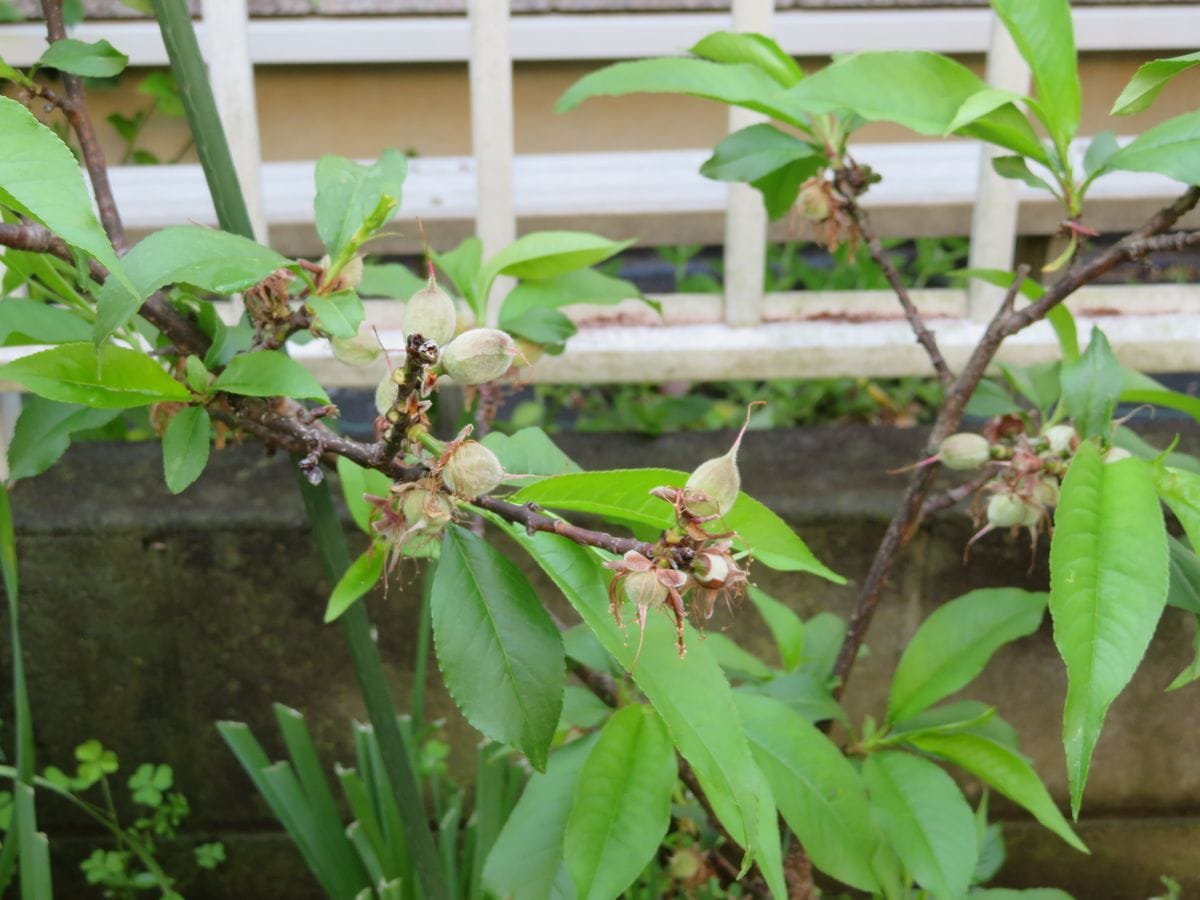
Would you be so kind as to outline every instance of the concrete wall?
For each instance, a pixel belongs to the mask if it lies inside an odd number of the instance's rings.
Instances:
[[[273,755],[281,754],[269,708],[277,700],[305,711],[327,764],[350,761],[349,722],[363,715],[339,629],[319,624],[328,589],[309,545],[305,520],[286,461],[249,447],[217,453],[201,482],[176,499],[161,486],[161,461],[155,445],[93,445],[72,449],[62,464],[14,491],[21,570],[21,611],[40,764],[70,765],[72,747],[93,735],[118,752],[126,772],[145,760],[170,762],[194,809],[191,825],[197,839],[218,835],[227,842],[230,863],[215,876],[203,875],[187,897],[298,898],[316,895],[302,866],[212,727],[219,718],[248,721]],[[1147,897],[1156,892],[1160,873],[1180,878],[1187,892],[1200,890],[1200,860],[1194,850],[1200,831],[1200,769],[1192,749],[1200,721],[1196,686],[1168,695],[1162,690],[1191,659],[1191,626],[1178,611],[1168,610],[1142,671],[1114,706],[1096,755],[1079,832],[1094,850],[1091,858],[1077,854],[1008,805],[993,806],[1006,821],[1010,855],[1000,881],[1007,886],[1056,885],[1083,897]],[[883,470],[917,458],[921,434],[846,428],[750,433],[742,452],[745,486],[795,524],[819,557],[852,579],[847,588],[755,568],[756,581],[806,616],[826,608],[846,615],[902,484]],[[888,679],[906,639],[937,605],[975,587],[1015,584],[1045,589],[1044,551],[1030,573],[1028,545],[996,534],[978,544],[966,569],[960,555],[970,529],[965,516],[951,514],[921,532],[903,557],[869,639],[870,652],[854,673],[848,697],[852,720],[883,713]],[[994,703],[1022,734],[1022,746],[1062,803],[1066,781],[1059,738],[1065,680],[1047,624],[1037,635],[1001,652],[968,694]],[[728,436],[642,438],[582,435],[561,442],[587,469],[652,464],[686,468],[726,447]],[[393,587],[387,598],[373,597],[370,607],[397,696],[406,698],[412,681],[414,591]],[[39,803],[39,821],[50,834],[62,897],[81,895],[70,885],[76,861],[97,842],[67,808],[48,797]],[[467,771],[477,738],[458,718],[433,674],[432,714],[447,717],[455,767]],[[751,606],[732,617],[720,611],[713,624],[752,649],[769,650],[769,638]],[[12,722],[8,691],[0,695],[0,721]],[[539,578],[551,605],[567,610]]]

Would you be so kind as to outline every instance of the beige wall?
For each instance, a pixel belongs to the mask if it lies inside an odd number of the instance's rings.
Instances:
[[[424,156],[457,155],[470,153],[468,80],[465,67],[457,65],[262,66],[256,74],[263,152],[266,160],[304,160],[332,152],[363,158],[375,157],[384,146],[410,150]],[[727,114],[719,104],[685,97],[644,95],[620,98],[596,98],[566,116],[553,112],[554,102],[569,85],[595,66],[587,64],[520,64],[514,74],[517,151],[523,153],[708,147],[724,135]],[[1163,119],[1192,109],[1200,86],[1200,69],[1187,73],[1170,86],[1150,112],[1113,120],[1106,112],[1143,57],[1128,53],[1087,56],[1083,61],[1085,101],[1082,134],[1110,128],[1128,134]],[[93,92],[92,105],[98,119],[115,110],[127,114],[147,103],[134,90],[145,70],[129,72],[118,89]],[[147,128],[144,145],[160,156],[172,157],[187,138],[182,121],[158,120]],[[916,139],[911,133],[892,126],[872,125],[860,132],[863,140]],[[121,146],[108,126],[101,124],[102,138],[112,156]],[[978,72],[983,62],[977,57],[963,60]],[[810,69],[821,61],[807,60]]]

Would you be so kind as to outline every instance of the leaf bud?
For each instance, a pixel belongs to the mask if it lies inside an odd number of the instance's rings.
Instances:
[[[516,352],[516,347],[512,337],[504,331],[484,328],[470,330],[453,339],[442,351],[441,364],[445,372],[458,383],[465,385],[481,384],[498,378],[510,368]]]
[[[403,324],[403,331],[406,338],[413,334],[419,334],[428,340],[432,340],[440,346],[449,343],[454,337],[457,319],[457,313],[453,299],[431,277],[427,286],[415,293],[405,305]]]
[[[504,477],[504,471],[498,458],[490,449],[475,441],[466,440],[455,448],[444,465],[442,472],[443,482],[457,495],[469,499],[488,494],[499,486]]]
[[[938,460],[947,468],[958,471],[976,470],[990,460],[990,446],[986,438],[978,434],[966,432],[949,435],[941,444],[938,454]]]
[[[1032,504],[1012,494],[1000,493],[992,497],[988,504],[986,516],[989,524],[998,528],[1005,528],[1022,526],[1031,527],[1037,523],[1041,515],[1040,510]]]
[[[1070,424],[1059,424],[1044,430],[1043,436],[1047,442],[1050,452],[1059,456],[1070,456],[1078,446],[1079,440],[1076,430]]]

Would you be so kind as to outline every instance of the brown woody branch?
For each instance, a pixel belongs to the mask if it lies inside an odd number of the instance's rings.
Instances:
[[[834,176],[839,190],[848,200],[846,208],[854,219],[856,227],[865,241],[872,258],[880,268],[900,303],[917,340],[925,350],[943,387],[948,389],[954,381],[954,377],[937,344],[936,339],[925,323],[898,271],[874,231],[867,213],[858,203],[856,197],[858,190],[855,186],[862,183],[861,177],[855,177],[854,172],[845,167]],[[855,164],[849,163],[850,167],[857,171]]]
[[[81,77],[62,72],[65,96],[56,100],[76,135],[92,185],[103,227],[118,254],[126,249],[125,231],[117,208],[108,177],[107,167],[87,108],[85,91]],[[61,0],[43,0],[42,5],[47,27],[48,38],[51,43],[67,38]]]

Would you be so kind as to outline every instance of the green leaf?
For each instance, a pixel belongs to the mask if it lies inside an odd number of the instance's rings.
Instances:
[[[1067,668],[1068,682],[1063,735],[1073,812],[1077,816],[1092,754],[1108,707],[1129,681],[1145,653],[1165,603],[1168,587],[1168,548],[1161,509],[1147,464],[1133,457],[1106,465],[1092,442],[1082,443],[1063,481],[1050,552],[1051,580],[1050,612],[1054,621],[1054,639]]]
[[[1123,402],[1139,404],[1150,404],[1180,410],[1200,422],[1200,398],[1179,392],[1165,389],[1156,390],[1152,389],[1121,390],[1119,399]]]
[[[786,92],[782,100],[793,115],[847,110],[868,121],[891,121],[925,135],[941,136],[953,125],[961,108],[974,94],[989,90],[981,79],[960,63],[938,54],[922,51],[883,51],[860,53],[845,57],[808,77]],[[962,134],[987,140],[1044,163],[1050,160],[1028,121],[1009,104],[995,109],[960,130]]]
[[[801,662],[804,645],[804,625],[800,618],[791,608],[769,596],[756,586],[751,585],[746,593],[765,621],[775,641],[783,668],[788,671],[796,669]]]
[[[95,408],[116,409],[143,406],[164,401],[185,402],[191,398],[186,388],[167,374],[155,360],[140,352],[112,345],[99,348],[88,342],[65,343],[0,366],[0,378],[21,384],[34,394],[65,403],[78,403]]]
[[[567,339],[577,333],[577,327],[564,314],[555,309],[535,307],[514,318],[509,318],[501,327],[516,337],[523,338],[536,344],[561,347]]]
[[[1171,683],[1165,690],[1169,692],[1177,690],[1190,684],[1200,679],[1200,617],[1195,622],[1195,630],[1193,636],[1193,650],[1194,656],[1192,661]]]
[[[610,276],[589,268],[575,270],[552,278],[520,282],[506,297],[500,311],[500,327],[510,331],[510,325],[535,308],[558,309],[569,304],[584,303],[598,305],[613,305],[631,298],[642,299],[661,313],[661,304],[643,298],[637,287],[628,281]]]
[[[534,773],[530,778],[521,797],[507,819],[488,856],[483,873],[484,885],[493,895],[520,900],[545,900],[552,895],[557,878],[570,882],[563,859],[563,835],[573,804],[580,773],[598,736],[594,734],[565,745],[551,753],[544,773]]]
[[[335,462],[344,498],[352,518],[362,532],[372,534],[370,523],[371,506],[362,499],[365,493],[380,497],[388,497],[392,483],[390,478],[377,470],[366,469],[340,455]]]
[[[656,486],[684,486],[688,473],[665,469],[629,469],[570,474],[547,479],[522,489],[512,499],[519,503],[533,501],[550,508],[594,514],[620,522],[641,524],[661,529],[669,528],[673,522],[673,511],[669,504],[648,494]],[[784,521],[756,500],[742,493],[722,523],[738,534],[735,544],[752,548],[755,560],[779,571],[806,571],[840,584],[845,580],[818,561],[804,543]]]
[[[1060,376],[1063,402],[1075,428],[1084,438],[1105,434],[1121,393],[1123,379],[1120,365],[1113,353],[1103,332],[1094,326],[1087,349],[1077,361],[1064,362]]]
[[[1200,63],[1200,51],[1179,56],[1155,60],[1142,64],[1118,97],[1110,111],[1110,115],[1129,115],[1149,108],[1163,88],[1175,77]]]
[[[880,890],[871,865],[878,843],[863,781],[853,765],[823,733],[792,710],[772,698],[736,693],[739,715],[749,737],[754,756],[767,779],[781,814],[818,869],[864,892]]]
[[[313,376],[299,363],[280,351],[261,350],[235,356],[213,383],[212,390],[242,395],[263,397],[284,396],[299,399],[314,399],[328,404],[330,398]]]
[[[68,448],[73,433],[103,427],[120,414],[118,409],[93,409],[82,405],[61,403],[33,395],[22,398],[21,409],[8,450],[9,479],[13,481],[40,474],[52,466]]]
[[[1063,816],[1035,771],[1026,759],[1009,747],[980,735],[968,733],[925,733],[911,736],[908,742],[920,749],[937,756],[964,769],[1027,810],[1043,825],[1075,849],[1087,853],[1087,849]]]
[[[1151,468],[1155,488],[1159,495],[1179,520],[1195,551],[1200,554],[1200,476],[1183,470],[1159,465]]]
[[[490,431],[481,442],[497,455],[505,472],[517,477],[506,479],[518,484],[528,484],[530,475],[538,478],[582,471],[580,467],[555,445],[542,429],[535,427],[526,427],[509,436],[497,431]]]
[[[563,842],[564,857],[579,898],[602,900],[620,895],[654,857],[670,825],[672,794],[676,785],[677,769],[670,738],[660,717],[649,706],[634,703],[617,711],[604,726],[581,771]]]
[[[40,123],[24,106],[9,98],[0,96],[0,203],[44,225],[70,245],[89,254],[106,267],[117,281],[132,289],[105,233],[93,211],[91,198],[74,155],[54,133]]]
[[[943,135],[948,135],[968,127],[982,118],[1005,106],[1019,102],[1029,102],[1029,98],[1011,91],[985,86],[965,99],[944,131]]]
[[[1068,0],[1042,0],[1038,3],[1030,3],[1025,0],[992,0],[992,5],[1013,38],[1021,54],[1031,68],[1038,101],[1034,107],[1061,153],[1065,152],[1079,125],[1081,106],[1081,93],[1071,12]]]
[[[328,602],[323,621],[327,624],[336,620],[355,602],[369,591],[379,580],[383,573],[383,569],[387,554],[381,547],[373,546],[357,557],[346,570],[334,587]]]
[[[43,53],[38,61],[39,66],[53,68],[61,72],[87,77],[100,78],[109,78],[120,74],[125,68],[128,62],[128,57],[114,48],[107,40],[101,40],[91,43],[69,38],[55,40]]]
[[[449,280],[455,289],[473,308],[478,316],[482,316],[480,300],[475,291],[475,285],[482,266],[482,243],[479,238],[472,236],[463,240],[455,249],[443,253],[431,252],[432,259],[436,265]]]
[[[1188,184],[1200,183],[1200,111],[1194,111],[1167,120],[1147,130],[1108,158],[1103,170],[1121,170],[1159,173]]]
[[[1105,170],[1109,160],[1119,149],[1114,131],[1106,130],[1095,135],[1089,144],[1084,156],[1083,164],[1085,173],[1090,179]]]
[[[785,88],[798,83],[804,76],[804,72],[797,62],[773,40],[761,34],[738,32],[718,31],[705,36],[689,50],[694,55],[713,62],[730,64],[745,63],[756,66]]]
[[[199,226],[177,226],[153,233],[141,241],[126,254],[122,263],[135,288],[136,296],[132,296],[110,280],[99,291],[97,317],[94,328],[95,339],[99,343],[127,323],[144,299],[167,284],[189,284],[201,290],[221,294],[228,294],[248,288],[289,264],[289,260],[270,249],[238,235]]]
[[[798,160],[807,160],[812,175],[826,161],[813,146],[790,135],[769,124],[761,123],[746,127],[729,135],[717,145],[712,156],[701,165],[700,173],[706,177],[719,181],[753,182]]]
[[[177,412],[168,425],[162,440],[165,479],[168,489],[175,494],[182,492],[198,478],[206,466],[209,457],[211,424],[208,412],[201,406],[189,406]]]
[[[358,330],[365,317],[365,311],[359,294],[353,291],[342,291],[326,296],[314,295],[309,297],[307,303],[315,315],[318,327],[332,337],[343,338],[353,338],[358,334]]]
[[[1013,588],[975,590],[941,606],[926,619],[905,648],[894,675],[889,696],[887,721],[893,722],[909,718],[970,683],[982,670],[996,650],[1005,644],[1035,632],[1041,623],[1049,597],[1044,593],[1035,593]]]
[[[1053,195],[1058,196],[1057,191],[1044,179],[1031,171],[1025,158],[1020,156],[1005,156],[992,158],[992,166],[995,172],[1004,178],[1018,180],[1038,190],[1044,190]]]
[[[588,74],[571,86],[556,102],[556,112],[567,112],[588,98],[600,96],[620,96],[638,93],[683,94],[748,108],[799,127],[806,127],[806,116],[783,105],[784,93],[779,83],[758,66],[745,63],[729,64],[686,58],[658,58],[616,63]]]
[[[9,80],[28,88],[34,87],[34,81],[20,70],[13,67],[0,58],[0,81]],[[11,21],[5,15],[6,0],[0,0],[0,23]],[[14,21],[21,21],[24,17],[18,12]]]
[[[879,812],[879,824],[904,865],[920,884],[940,899],[960,898],[966,894],[979,852],[973,813],[952,778],[931,761],[904,753],[886,751],[869,755],[863,765],[863,774],[874,806]]]
[[[915,735],[930,733],[938,734],[966,732],[982,736],[1015,750],[1020,746],[1015,729],[996,715],[995,708],[977,701],[961,700],[928,709],[913,717],[893,724],[886,737],[879,739],[879,743],[884,745],[908,741]]]
[[[813,668],[806,667],[798,671],[777,675],[768,681],[744,684],[738,687],[737,693],[745,692],[772,698],[784,704],[810,722],[836,721],[847,723],[846,713],[833,697],[827,673],[817,671]]]
[[[747,678],[758,680],[765,680],[773,677],[774,671],[755,655],[744,649],[724,634],[719,632],[708,632],[703,638],[710,652],[724,670],[732,677]]]
[[[492,257],[483,267],[480,274],[481,285],[486,288],[500,274],[522,279],[548,279],[579,269],[587,268],[612,256],[631,245],[632,241],[617,242],[586,232],[562,231],[543,231],[529,234],[519,238]]]
[[[368,297],[383,297],[406,300],[426,286],[426,282],[413,273],[407,266],[397,263],[389,264],[364,264],[362,279],[358,287],[358,295]]]
[[[211,376],[201,359],[194,355],[188,355],[185,362],[185,380],[189,389],[198,394],[207,394]]]
[[[790,163],[751,182],[751,186],[761,193],[768,217],[772,222],[789,213],[797,199],[802,184],[820,167],[814,163],[815,158],[806,158]]]
[[[1200,615],[1200,559],[1188,544],[1170,535],[1168,539],[1170,573],[1167,604]]]
[[[1039,888],[1015,889],[999,888],[981,889],[977,888],[971,891],[969,897],[973,900],[980,898],[984,900],[1075,900],[1071,895],[1057,888]]]
[[[490,738],[519,747],[538,771],[545,770],[547,754],[560,715],[565,668],[561,637],[522,572],[479,537],[453,524],[446,531],[432,592],[432,623],[438,660],[447,688],[470,723]]]
[[[378,226],[383,225],[399,205],[407,172],[407,160],[403,154],[393,149],[385,149],[376,163],[364,166],[340,156],[326,155],[318,161],[315,173],[317,191],[314,203],[315,220],[318,233],[331,256],[336,256],[348,246],[367,220],[376,213],[385,197],[396,203]]]
[[[661,615],[650,615],[643,644],[635,667],[636,641],[632,641],[617,627],[609,611],[607,574],[598,566],[596,554],[560,536],[542,533],[533,536],[494,517],[490,520],[523,547],[556,584],[602,644],[626,671],[633,669],[631,677],[665,722],[675,746],[695,770],[728,832],[749,852],[757,851],[760,835],[760,810],[755,765],[733,703],[733,693],[720,668],[690,624],[686,629],[687,655],[682,659],[677,656],[672,625]]]

